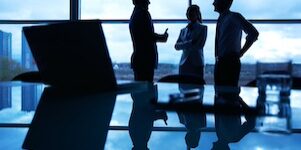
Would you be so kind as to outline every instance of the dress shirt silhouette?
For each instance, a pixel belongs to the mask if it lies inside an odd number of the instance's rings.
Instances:
[[[220,15],[217,22],[215,44],[215,55],[216,59],[214,75],[215,84],[218,85],[234,86],[238,86],[239,77],[241,68],[241,64],[240,59],[244,54],[252,45],[256,41],[259,34],[255,27],[249,22],[240,14],[236,12],[233,12],[229,10],[232,4],[233,0],[214,0],[213,6],[214,4],[215,9]],[[242,48],[241,46],[242,30],[247,34],[246,41]]]

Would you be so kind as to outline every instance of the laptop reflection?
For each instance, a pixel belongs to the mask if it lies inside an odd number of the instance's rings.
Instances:
[[[45,150],[62,149],[104,149],[106,138],[116,99],[116,95],[113,93],[104,93],[71,91],[53,88],[50,87],[45,89],[42,95],[38,106],[22,147],[24,149],[41,149]]]

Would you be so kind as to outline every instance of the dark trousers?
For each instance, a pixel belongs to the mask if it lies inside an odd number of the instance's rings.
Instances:
[[[204,66],[194,66],[190,64],[182,64],[184,65],[180,65],[179,68],[179,74],[182,75],[190,75],[197,76],[203,79],[204,79]]]
[[[241,67],[241,63],[239,58],[228,58],[226,59],[220,59],[215,63],[214,76],[215,85],[222,86],[232,86],[236,87],[238,86],[239,78]]]
[[[154,74],[154,70],[153,68],[149,69],[151,68],[145,68],[141,69],[133,69],[134,73],[134,77],[135,81],[146,81],[153,82]]]

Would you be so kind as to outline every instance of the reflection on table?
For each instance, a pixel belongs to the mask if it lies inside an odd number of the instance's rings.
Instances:
[[[252,111],[258,104],[258,92],[256,88],[242,87],[234,93],[222,93],[211,85],[206,85],[199,87],[191,87],[191,85],[183,85],[164,83],[147,84],[148,89],[139,89],[129,93],[115,92],[83,91],[74,89],[70,90],[57,89],[38,84],[0,84],[5,90],[10,89],[11,100],[9,103],[9,96],[5,98],[6,103],[11,104],[0,111],[0,132],[5,133],[3,129],[11,130],[15,127],[29,129],[25,141],[21,140],[15,141],[15,145],[21,146],[24,141],[24,148],[29,148],[36,147],[45,149],[46,143],[52,142],[50,148],[55,149],[59,145],[65,147],[71,146],[74,149],[80,148],[105,149],[117,148],[134,149],[168,149],[170,145],[175,146],[179,149],[193,148],[204,149],[217,149],[224,148],[247,149],[246,145],[256,142],[257,144],[251,146],[258,146],[268,149],[272,149],[278,146],[282,146],[281,142],[274,141],[285,141],[290,144],[287,149],[293,149],[300,146],[294,139],[299,136],[301,124],[300,117],[301,91],[292,89],[290,99],[290,106],[291,110],[290,119],[290,133],[271,133],[261,132],[257,130],[258,122],[258,117],[253,115]],[[178,104],[184,104],[185,109],[173,110],[169,110],[159,109],[155,102],[169,102],[171,94],[175,94],[197,96],[197,98],[189,99],[182,98],[172,102]],[[202,106],[203,109],[195,110],[199,107],[193,107],[189,111],[189,105],[192,106]],[[1,135],[4,137],[8,136],[9,132]],[[270,142],[276,143],[271,146]],[[21,135],[25,138],[24,134]]]

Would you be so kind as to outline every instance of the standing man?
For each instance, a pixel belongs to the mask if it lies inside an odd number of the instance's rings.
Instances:
[[[213,3],[215,11],[219,13],[220,15],[217,22],[216,32],[215,47],[215,55],[216,59],[214,75],[215,83],[216,85],[233,86],[238,86],[239,77],[240,73],[241,65],[240,59],[244,54],[252,45],[257,39],[259,34],[255,27],[243,17],[240,13],[232,12],[229,10],[232,4],[233,0],[214,0],[214,3]],[[241,48],[241,44],[242,30],[247,34],[246,41]]]
[[[131,58],[131,67],[134,72],[134,76],[136,81],[146,81],[153,82],[154,73],[154,69],[156,69],[158,64],[158,55],[156,42],[166,42],[168,37],[167,28],[165,33],[160,35],[155,33],[151,16],[148,10],[148,5],[150,4],[149,0],[133,0],[133,4],[135,5],[130,21],[129,27],[133,44],[134,51]]]

